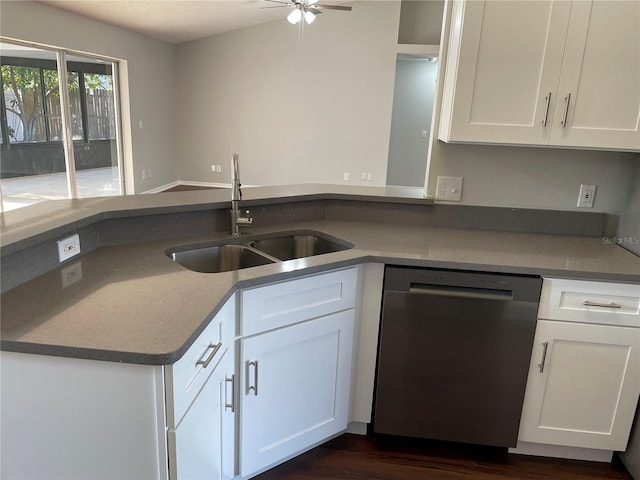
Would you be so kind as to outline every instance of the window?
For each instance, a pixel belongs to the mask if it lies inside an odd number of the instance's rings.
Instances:
[[[117,92],[116,83],[117,62],[107,59],[88,57],[62,51],[61,57],[66,59],[67,82],[62,88],[66,88],[70,115],[68,119],[72,134],[72,147],[64,151],[64,119],[56,51],[25,46],[2,41],[0,45],[1,91],[0,113],[1,139],[0,175],[3,208],[7,210],[49,199],[123,194],[123,179],[118,144]],[[77,179],[73,185],[68,184],[71,178]],[[68,169],[73,169],[74,175],[68,175]]]

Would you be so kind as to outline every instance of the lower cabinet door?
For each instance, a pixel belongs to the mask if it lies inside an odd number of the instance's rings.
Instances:
[[[354,320],[354,311],[352,309],[248,338],[242,340],[242,367],[244,378],[242,383],[240,427],[240,473],[243,478],[247,478],[289,458],[344,430],[348,420]]]
[[[518,440],[528,442],[607,450],[625,450],[640,391],[640,329],[636,328],[538,320],[535,340]]]
[[[234,376],[234,355],[232,347],[226,352],[176,428],[168,432],[170,476],[172,480],[184,480],[198,479],[219,480],[234,478],[235,461]]]

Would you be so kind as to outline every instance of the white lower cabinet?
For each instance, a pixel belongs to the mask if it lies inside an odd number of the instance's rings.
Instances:
[[[634,328],[539,320],[538,324],[519,435],[519,441],[608,450],[625,450],[640,391],[640,329]]]
[[[248,338],[242,340],[242,367],[244,380],[242,384],[240,427],[240,471],[242,478],[246,478],[288,458],[346,429],[349,411],[349,392],[351,380],[351,364],[353,341],[354,309],[345,311]]]
[[[176,428],[168,431],[170,479],[198,479],[225,480],[234,478],[235,458],[235,436],[234,393],[233,388],[235,381],[234,369],[235,365],[233,347],[226,352]]]
[[[227,480],[235,477],[235,378],[235,341],[236,319],[235,297],[231,297],[181,359],[173,365],[166,367],[167,433],[169,476],[171,480],[198,479]]]
[[[231,297],[177,362],[163,366],[138,365],[7,352],[1,352],[0,466],[4,478],[64,479],[73,478],[138,478],[163,480],[228,479],[251,476],[308,449],[346,429],[349,417],[354,340],[357,268],[348,268],[245,290]],[[243,338],[235,335],[244,328],[236,322],[248,319]]]
[[[539,444],[605,451],[625,451],[640,392],[640,286],[634,285],[551,279],[544,279],[536,332],[518,439],[518,443]]]
[[[242,333],[239,371],[240,381],[239,473],[242,478],[248,478],[290,458],[345,430],[349,419],[357,278],[357,268],[348,268],[246,290],[241,293],[240,309],[240,326]]]

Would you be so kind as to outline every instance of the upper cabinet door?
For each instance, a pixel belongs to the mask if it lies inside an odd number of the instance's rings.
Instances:
[[[573,1],[558,94],[561,100],[556,109],[550,144],[554,145],[635,150],[640,150],[640,1]]]
[[[451,27],[445,77],[439,138],[448,142],[536,145],[636,151],[640,149],[640,2],[624,0],[550,0],[546,1],[510,0],[456,0],[453,5]]]
[[[456,1],[453,6],[449,52],[446,68],[444,92],[439,138],[444,141],[482,143],[548,144],[553,113],[557,100],[558,81],[560,76],[566,31],[571,9],[570,1],[538,1],[488,0],[484,1]]]

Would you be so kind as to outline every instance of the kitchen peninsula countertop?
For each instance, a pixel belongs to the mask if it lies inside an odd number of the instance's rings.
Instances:
[[[164,253],[167,248],[228,237],[226,233],[211,234],[100,247],[2,294],[1,350],[122,362],[157,365],[175,363],[198,336],[225,301],[237,290],[324,271],[369,262],[404,265],[640,283],[640,257],[599,237],[589,237],[451,228],[391,223],[362,219],[305,221],[252,229],[251,234],[292,230],[315,230],[354,243],[354,249],[223,273],[209,274],[192,272],[175,263]],[[70,223],[84,223],[115,215],[143,215],[150,210],[192,208],[194,195],[177,195],[173,204],[167,194],[118,198],[110,202],[103,199],[59,208],[58,215],[42,215],[43,221],[5,226],[11,245],[16,246],[35,237],[44,237]],[[361,191],[355,198],[365,200],[402,202],[397,196],[387,194],[370,195]],[[320,192],[309,194],[321,198],[348,198],[347,191]],[[407,203],[429,203],[416,194]],[[259,201],[264,205],[265,199],[247,194],[245,199]],[[272,202],[285,202],[287,197],[281,195]],[[222,199],[222,191],[219,209],[229,204]]]

